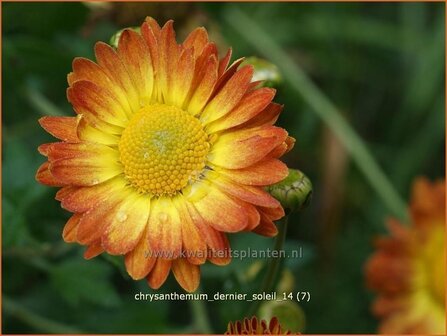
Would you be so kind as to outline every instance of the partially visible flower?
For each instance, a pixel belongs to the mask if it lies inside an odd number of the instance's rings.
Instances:
[[[96,63],[84,58],[75,58],[72,71],[68,76],[68,99],[77,113],[77,117],[45,117],[39,120],[42,127],[60,141],[39,146],[39,152],[49,159],[39,169],[35,178],[43,184],[61,187],[56,196],[63,208],[74,213],[63,230],[63,240],[88,246],[84,258],[92,258],[104,252],[114,255],[124,255],[126,269],[133,279],[147,279],[149,286],[156,289],[164,283],[171,270],[181,286],[188,291],[195,291],[200,281],[200,267],[207,259],[218,266],[230,263],[228,232],[252,231],[265,236],[273,236],[278,232],[273,221],[285,215],[279,202],[262,189],[287,177],[287,166],[278,159],[291,148],[292,140],[284,129],[274,126],[283,106],[272,102],[276,90],[257,87],[252,81],[253,67],[241,66],[242,58],[230,65],[231,51],[219,59],[216,45],[209,41],[205,28],[197,28],[180,44],[176,41],[172,20],[160,27],[154,19],[148,17],[138,32],[128,28],[120,33],[116,49],[102,42],[95,44]]]
[[[446,262],[445,245],[445,186],[444,182],[431,183],[423,177],[414,182],[410,207],[412,222],[411,226],[407,227],[394,220],[390,220],[388,224],[391,236],[378,239],[376,243],[377,250],[366,265],[367,285],[379,294],[373,306],[373,313],[381,319],[379,332],[383,333],[404,334],[414,333],[421,334],[445,334],[445,266]]]
[[[245,317],[243,321],[229,322],[225,335],[288,335],[292,334],[291,331],[285,330],[281,327],[277,318],[275,317],[272,318],[269,323],[265,320],[259,320],[254,316],[250,319],[246,318]]]

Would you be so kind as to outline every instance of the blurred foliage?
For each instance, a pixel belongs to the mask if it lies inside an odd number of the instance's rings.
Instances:
[[[138,26],[146,14],[162,21],[174,17],[178,36],[183,37],[196,25],[205,25],[222,50],[232,45],[235,57],[254,56],[269,60],[269,49],[259,55],[224,17],[227,10],[236,8],[251,17],[315,82],[359,134],[402,198],[407,201],[410,182],[415,176],[424,175],[434,178],[444,175],[445,150],[444,81],[444,3],[199,3],[195,4],[115,3],[98,6],[79,3],[2,3],[3,33],[2,76],[3,98],[3,197],[2,201],[3,273],[3,333],[64,332],[115,333],[190,333],[196,331],[188,302],[147,302],[134,300],[134,294],[153,292],[144,281],[134,282],[123,271],[122,258],[102,256],[89,261],[82,259],[82,247],[62,243],[61,229],[69,216],[54,199],[55,190],[36,184],[34,174],[43,159],[36,151],[37,145],[53,140],[38,126],[37,119],[43,115],[72,115],[72,110],[65,97],[66,77],[75,56],[93,57],[93,45],[97,40],[108,41],[115,32],[125,26]],[[285,157],[289,165],[300,169],[312,179],[314,190],[312,204],[307,210],[290,218],[286,250],[303,247],[303,259],[286,259],[285,265],[295,283],[291,286],[296,291],[311,291],[311,302],[300,304],[306,318],[306,333],[375,333],[377,322],[370,313],[371,295],[364,287],[363,266],[372,249],[373,236],[384,231],[383,222],[388,216],[387,207],[372,190],[334,135],[286,81],[277,85],[276,101],[286,105],[279,121],[297,140],[295,149]],[[234,259],[228,267],[205,265],[202,269],[202,292],[257,292],[266,264],[265,260]],[[250,303],[226,301],[205,303],[214,332],[223,333],[229,320],[242,320]],[[273,246],[273,240],[249,234],[231,236],[233,247],[259,249]],[[159,292],[182,291],[171,277]]]

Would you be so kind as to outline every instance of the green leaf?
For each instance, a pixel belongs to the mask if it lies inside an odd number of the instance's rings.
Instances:
[[[27,147],[23,141],[16,140],[12,140],[4,147],[4,168],[3,173],[4,189],[9,192],[23,188],[29,188],[30,185],[37,184],[34,177],[36,171],[38,166],[39,155],[35,149],[34,153],[29,147]],[[43,158],[39,160],[43,162]]]
[[[5,4],[3,16],[5,29],[6,33],[16,32],[23,33],[28,33],[48,39],[63,32],[73,32],[77,30],[80,25],[84,22],[89,12],[87,7],[80,3],[45,3],[31,3],[27,4],[11,3]]]
[[[2,211],[3,209],[2,218],[2,238],[3,248],[7,248],[20,245],[24,245],[28,241],[30,240],[30,233],[25,223],[25,219],[23,213],[17,211],[17,207],[6,197],[4,195],[2,203]]]
[[[124,264],[124,260],[123,256],[118,256],[110,255],[105,253],[100,256],[105,260],[111,265],[119,270],[124,279],[130,280],[131,279],[128,273],[127,272]]]
[[[111,267],[107,264],[99,260],[92,260],[88,261],[77,259],[66,261],[56,266],[51,272],[51,281],[54,287],[69,304],[74,306],[78,306],[85,301],[106,307],[113,307],[119,305],[120,299],[113,286],[110,281]]]

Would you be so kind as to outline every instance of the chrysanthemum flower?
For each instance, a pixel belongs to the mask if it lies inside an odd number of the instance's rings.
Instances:
[[[229,322],[225,335],[290,335],[292,331],[283,330],[277,318],[275,317],[272,318],[269,323],[265,320],[259,320],[254,316],[250,319],[246,318],[245,317],[243,321]]]
[[[95,45],[96,63],[84,58],[75,58],[72,71],[68,76],[68,99],[77,113],[77,117],[45,117],[39,120],[42,127],[61,141],[40,146],[39,151],[49,159],[38,169],[37,178],[43,184],[61,187],[56,197],[64,208],[74,213],[64,228],[63,237],[67,242],[76,242],[87,246],[85,258],[91,258],[105,251],[113,255],[125,255],[125,266],[133,279],[146,279],[152,288],[158,288],[163,284],[171,269],[180,285],[188,291],[196,290],[200,279],[199,266],[209,259],[213,264],[224,265],[230,262],[228,251],[227,232],[252,231],[267,236],[276,235],[276,228],[273,222],[284,215],[281,205],[262,188],[287,177],[287,168],[279,159],[294,143],[284,129],[273,126],[283,106],[272,102],[275,92],[251,82],[253,71],[251,66],[240,67],[241,59],[229,66],[231,50],[219,60],[216,45],[209,41],[205,28],[195,29],[181,45],[176,42],[172,21],[167,22],[162,29],[151,17],[141,25],[141,33],[125,29],[120,37],[117,50],[102,42]]]
[[[390,334],[445,334],[445,255],[445,186],[444,182],[431,183],[425,179],[417,179],[414,185],[410,210],[412,219],[412,227],[406,227],[395,220],[389,222],[390,237],[383,237],[377,241],[377,250],[367,264],[366,271],[368,285],[379,294],[373,306],[373,312],[381,319],[380,332]]]

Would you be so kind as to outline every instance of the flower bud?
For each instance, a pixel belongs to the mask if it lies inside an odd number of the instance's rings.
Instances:
[[[312,184],[309,178],[305,174],[298,170],[294,169],[289,169],[289,175],[282,181],[276,184],[266,187],[266,191],[268,192],[280,202],[284,209],[290,211],[301,210],[307,207],[310,202],[312,194]]]
[[[258,81],[263,81],[262,86],[266,87],[270,87],[274,88],[279,86],[282,82],[282,77],[277,66],[275,64],[271,63],[266,60],[256,57],[249,57],[245,59],[244,64],[249,64],[253,66],[254,70],[253,78],[253,82]]]

